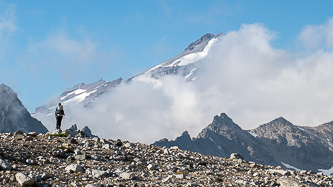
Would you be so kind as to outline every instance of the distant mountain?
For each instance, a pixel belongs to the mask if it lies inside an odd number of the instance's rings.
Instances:
[[[333,122],[321,125],[317,127],[304,127],[296,126],[283,118],[279,118],[250,131],[258,136],[260,140],[273,154],[275,158],[281,162],[286,163],[295,167],[307,170],[326,169],[333,167],[333,147],[332,142]]]
[[[15,131],[19,130],[23,132],[29,132],[44,133],[48,132],[47,128],[39,121],[31,116],[20,100],[18,99],[17,94],[13,92],[11,88],[1,83],[0,88],[0,133],[6,133],[10,132],[14,133]]]
[[[219,116],[215,116],[212,123],[202,130],[197,137],[191,139],[189,134],[185,132],[179,137],[174,140],[163,139],[155,142],[153,145],[170,147],[177,146],[182,149],[215,156],[227,157],[234,152],[239,153],[247,160],[262,164],[294,168],[305,170],[310,170],[317,171],[320,169],[330,169],[333,165],[333,151],[332,142],[333,122],[328,123],[315,127],[302,127],[296,126],[283,118],[278,118],[266,124],[262,125],[255,129],[248,131],[243,130],[237,125],[224,113]]]
[[[91,84],[87,84],[81,83],[77,85],[76,85],[72,88],[66,90],[61,94],[59,98],[52,101],[47,104],[41,106],[36,108],[34,113],[33,116],[48,115],[53,114],[56,106],[58,103],[62,103],[66,106],[74,106],[78,104],[83,104],[87,107],[90,106],[88,105],[106,92],[111,90],[118,85],[123,81],[122,78],[117,78],[119,79],[109,82],[102,80],[100,80]]]
[[[89,107],[92,102],[97,99],[105,93],[111,91],[114,87],[118,86],[121,82],[130,83],[133,79],[137,79],[145,77],[154,78],[158,79],[163,76],[173,74],[182,76],[188,81],[194,81],[196,78],[196,72],[199,67],[200,60],[206,57],[210,48],[218,39],[225,34],[221,34],[215,35],[209,33],[204,35],[194,42],[191,43],[185,50],[185,51],[174,57],[144,72],[134,76],[126,80],[124,80],[121,78],[110,82],[102,80],[89,84],[80,83],[72,88],[66,90],[61,94],[59,98],[53,100],[46,104],[36,108],[33,116],[41,120],[44,120],[46,116],[52,115],[54,113],[55,107],[59,102],[63,103],[66,106],[74,106],[79,104],[83,104],[84,106]],[[67,110],[71,110],[68,107]]]
[[[168,141],[167,139],[163,139],[154,143],[155,145],[160,146],[168,146],[166,147],[177,146],[183,149],[209,155],[223,157],[229,157],[233,153],[240,153],[246,160],[253,161],[263,164],[279,165],[278,161],[274,159],[274,157],[262,143],[248,132],[242,129],[229,118],[226,114],[223,113],[219,116],[215,116],[213,122],[201,131],[196,138],[191,139],[187,131],[173,141]]]

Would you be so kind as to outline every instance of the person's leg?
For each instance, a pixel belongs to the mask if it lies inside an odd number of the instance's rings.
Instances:
[[[57,123],[56,124],[56,129],[60,129],[60,125],[61,121],[60,116],[57,116],[56,119]]]
[[[63,116],[59,116],[59,122],[58,129],[61,129],[61,123]]]

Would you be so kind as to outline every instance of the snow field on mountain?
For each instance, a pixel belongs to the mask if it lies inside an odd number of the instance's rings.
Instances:
[[[65,99],[69,96],[75,94],[73,95],[78,95],[82,93],[86,92],[86,89],[78,89],[74,91],[69,93],[65,96],[61,97],[60,100],[64,100]]]
[[[175,66],[184,66],[189,64],[194,63],[205,58],[208,55],[209,51],[214,43],[216,43],[218,39],[217,38],[213,38],[215,39],[210,40],[207,45],[204,49],[203,51],[189,54],[182,57],[176,60],[168,66],[170,67]]]

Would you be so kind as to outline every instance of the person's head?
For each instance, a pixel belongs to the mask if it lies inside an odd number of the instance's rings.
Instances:
[[[60,103],[57,105],[60,106],[62,104]]]

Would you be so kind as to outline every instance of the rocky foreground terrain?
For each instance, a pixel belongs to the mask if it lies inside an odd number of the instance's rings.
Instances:
[[[0,134],[0,186],[92,186],[333,186],[333,177],[309,171],[299,171],[284,170],[280,167],[266,166],[243,160],[240,154],[232,154],[230,158],[220,158],[182,150],[177,147],[166,148],[138,143],[131,143],[126,141],[85,137],[84,133],[77,133],[67,137],[65,133],[50,134],[24,133],[17,132]]]

